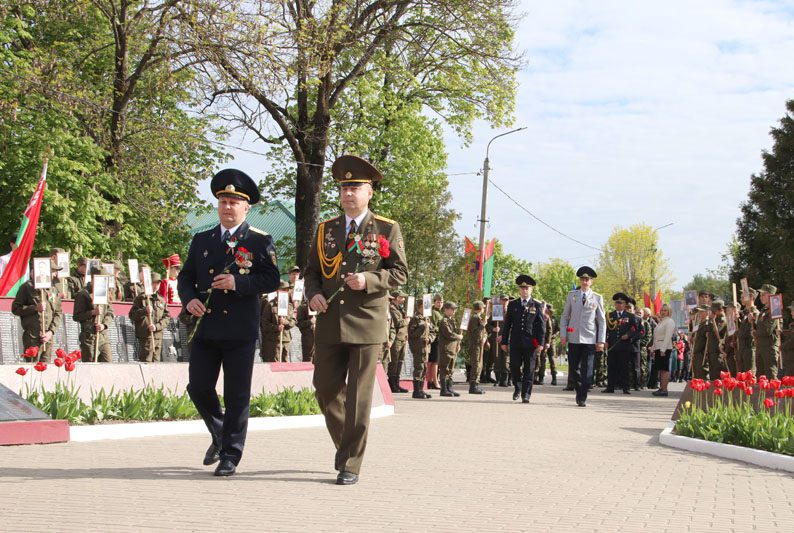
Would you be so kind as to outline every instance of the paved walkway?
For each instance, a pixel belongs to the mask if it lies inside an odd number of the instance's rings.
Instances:
[[[511,402],[509,390],[488,388],[488,395],[421,401],[400,397],[396,416],[373,421],[361,482],[353,487],[335,487],[332,444],[323,428],[251,433],[238,475],[228,479],[215,478],[200,462],[209,439],[191,436],[25,447],[0,448],[0,531],[212,531],[559,531],[791,531],[794,520],[794,478],[788,474],[661,447],[657,441],[677,399],[655,399],[647,391],[629,396],[593,394],[586,409],[576,408],[572,395],[549,385],[537,388],[529,405]]]

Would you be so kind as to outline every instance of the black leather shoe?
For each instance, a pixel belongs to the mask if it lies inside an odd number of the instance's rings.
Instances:
[[[584,401],[577,401],[577,405],[580,407],[586,407],[586,402]]]
[[[562,390],[565,391],[572,391],[575,389],[572,387],[566,387]]]
[[[351,472],[343,471],[338,474],[336,482],[337,485],[352,485],[357,483],[358,479],[358,475]]]
[[[477,384],[471,382],[468,393],[470,394],[474,394],[479,395],[485,394],[485,391],[480,388]]]
[[[215,476],[230,476],[234,474],[236,470],[236,465],[230,460],[224,458],[219,464],[214,473]]]
[[[632,393],[628,390],[630,389],[623,389],[623,394],[629,395]]]
[[[219,449],[212,443],[207,450],[204,457],[203,461],[203,465],[208,466],[213,464],[219,461]]]
[[[522,403],[529,403],[530,401],[530,395],[527,393],[526,393],[522,395]]]
[[[514,401],[519,399],[520,395],[520,391],[516,390],[517,391],[514,391],[512,398]]]
[[[615,392],[613,388],[607,388],[603,390],[602,389],[601,393],[613,393]]]

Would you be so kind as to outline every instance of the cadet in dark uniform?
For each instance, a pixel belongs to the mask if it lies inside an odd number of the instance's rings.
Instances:
[[[727,366],[725,350],[724,346],[727,333],[727,324],[724,313],[724,301],[715,299],[711,305],[711,318],[709,327],[706,330],[706,355],[709,365],[709,380],[720,379],[720,373],[727,370]]]
[[[246,223],[245,218],[251,206],[261,199],[256,184],[247,174],[235,169],[224,169],[211,179],[211,191],[218,200],[218,213],[220,224],[193,237],[183,269],[179,272],[177,282],[179,297],[187,312],[199,318],[192,341],[187,391],[208,429],[213,441],[205,454],[204,465],[220,461],[214,475],[227,476],[233,475],[241,459],[247,431],[254,352],[259,331],[260,306],[259,295],[275,291],[280,284],[275,251],[270,236]],[[225,414],[221,407],[215,387],[222,365],[224,373]]]
[[[736,350],[737,372],[755,371],[756,367],[755,358],[755,325],[759,313],[754,304],[757,294],[755,289],[750,288],[748,295],[742,294],[742,299],[743,307],[738,315],[738,326],[736,336],[737,346]]]
[[[547,302],[545,309],[545,337],[542,352],[538,364],[538,369],[536,373],[536,384],[543,385],[545,378],[545,367],[546,359],[548,359],[550,371],[552,377],[551,386],[557,386],[557,375],[555,359],[556,347],[555,347],[557,335],[559,333],[559,329],[553,315],[553,308],[551,304]]]
[[[263,362],[289,362],[290,349],[292,337],[290,331],[296,324],[294,304],[290,298],[287,316],[278,316],[278,297],[268,300],[267,294],[261,296],[261,305],[260,328],[261,337],[260,356]],[[279,287],[281,291],[289,290],[289,282],[282,280]]]
[[[692,358],[692,376],[696,379],[707,379],[709,366],[706,356],[706,347],[707,333],[708,329],[712,327],[709,315],[709,307],[704,304],[700,304],[695,309],[697,314],[694,318],[693,323]]]
[[[509,351],[503,351],[499,346],[501,341],[503,326],[503,321],[491,321],[491,338],[490,342],[493,350],[495,350],[494,361],[494,365],[496,376],[496,384],[500,387],[507,387],[511,385],[512,381],[510,377],[509,355]],[[502,313],[505,314],[510,300],[507,295],[500,296],[500,303],[503,309]]]
[[[54,336],[61,323],[62,317],[61,299],[59,293],[59,286],[54,283],[55,279],[53,275],[53,286],[48,289],[35,289],[32,281],[26,281],[19,289],[12,304],[12,313],[20,317],[23,331],[22,339],[24,348],[39,347],[38,360],[44,362],[49,362],[51,358]],[[59,268],[57,264],[51,261],[51,270],[54,274]]]
[[[626,312],[634,317],[634,326],[635,330],[632,331],[631,340],[631,353],[628,359],[628,367],[629,385],[634,391],[639,391],[642,383],[641,378],[642,374],[641,363],[641,353],[640,348],[641,342],[644,332],[641,316],[638,316],[636,312],[636,300],[629,296],[626,306]]]
[[[332,174],[340,187],[340,199],[344,214],[320,223],[309,254],[305,274],[306,295],[311,308],[318,312],[315,333],[315,368],[313,382],[320,407],[325,417],[327,427],[336,449],[334,467],[338,472],[336,484],[349,485],[357,482],[366,446],[378,356],[387,337],[388,294],[407,281],[408,270],[400,225],[395,221],[376,215],[367,209],[373,194],[372,182],[382,180],[380,172],[367,161],[349,154],[338,158],[332,166]]]
[[[545,338],[545,320],[542,303],[530,297],[536,282],[530,275],[522,274],[517,277],[515,281],[519,288],[520,297],[510,302],[505,313],[505,320],[502,334],[501,347],[504,352],[509,350],[510,358],[510,368],[515,389],[512,400],[517,400],[520,394],[523,403],[529,403],[535,371],[536,358],[542,349]]]
[[[115,317],[112,305],[93,305],[93,282],[85,285],[75,296],[73,311],[73,320],[80,323],[81,329],[79,337],[82,357],[82,362],[91,362],[95,360],[94,348],[97,347],[96,361],[112,363],[112,354],[107,332],[108,328],[113,325]],[[90,269],[91,276],[103,274],[102,268],[98,265]]]
[[[601,392],[608,393],[614,393],[616,387],[622,388],[624,394],[630,394],[631,380],[629,372],[632,368],[629,359],[635,355],[633,347],[633,342],[641,338],[641,327],[636,315],[625,310],[625,306],[630,298],[623,293],[615,293],[613,299],[615,310],[609,313],[607,320],[607,363],[608,367],[607,374],[607,387]]]
[[[134,300],[128,314],[135,326],[135,332],[138,343],[138,361],[143,362],[160,362],[164,331],[168,326],[170,317],[165,300],[159,293],[154,293],[151,297],[141,293]],[[152,272],[152,282],[153,286],[160,281],[160,275]]]

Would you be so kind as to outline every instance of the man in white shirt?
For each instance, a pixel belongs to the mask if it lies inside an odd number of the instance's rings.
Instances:
[[[17,234],[9,234],[8,241],[10,244],[10,252],[0,257],[0,278],[3,274],[10,261],[12,254],[17,248],[16,240],[17,238]]]

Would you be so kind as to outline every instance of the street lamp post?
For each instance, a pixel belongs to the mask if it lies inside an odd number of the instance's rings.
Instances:
[[[655,298],[656,294],[656,255],[657,249],[655,244],[651,247],[652,254],[651,277],[652,277],[651,284],[651,298]],[[654,233],[661,229],[668,227],[675,223],[672,222],[653,229]]]
[[[484,267],[485,241],[486,210],[487,200],[488,177],[490,168],[489,165],[489,149],[492,142],[498,138],[526,129],[526,127],[521,127],[495,136],[487,143],[486,154],[483,167],[483,179],[482,196],[480,220],[479,247],[479,268],[481,273]]]

